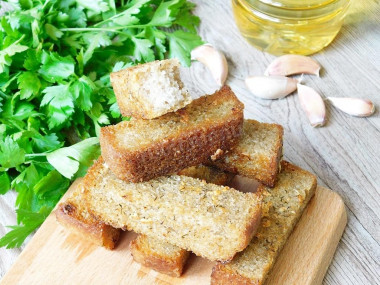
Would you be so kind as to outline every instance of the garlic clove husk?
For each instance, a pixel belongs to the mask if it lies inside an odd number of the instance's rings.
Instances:
[[[298,81],[295,79],[282,76],[253,76],[245,79],[245,83],[254,96],[264,99],[276,99],[283,98],[290,94],[296,90]]]
[[[313,127],[317,127],[325,125],[325,119],[326,113],[325,106],[324,102],[322,98],[315,90],[310,87],[301,84],[297,84],[297,88],[299,100],[308,118],[310,123]]]
[[[196,60],[200,62],[206,66],[210,71],[213,77],[219,86],[223,86],[227,78],[228,72],[228,66],[227,61],[223,53],[213,47],[209,44],[205,44],[197,47],[191,51],[191,59]]]
[[[372,101],[364,99],[356,98],[350,98],[330,97],[325,98],[331,102],[333,106],[350,115],[360,117],[366,117],[370,116],[374,113],[375,109],[375,106]]]
[[[274,75],[278,75],[285,76],[297,74],[302,74],[302,73],[315,75],[319,77],[319,73],[321,66],[314,60],[309,57],[300,55],[294,55],[290,54],[288,55],[284,55],[277,58],[268,66],[264,74],[268,76]]]

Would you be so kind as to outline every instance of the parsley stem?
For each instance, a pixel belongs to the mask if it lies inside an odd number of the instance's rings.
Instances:
[[[44,4],[43,5],[42,10],[44,10],[47,5],[50,1],[51,0],[46,0]]]
[[[80,32],[91,31],[103,31],[114,32],[114,29],[106,28],[62,28],[59,30],[64,31]]]
[[[48,154],[46,153],[32,153],[30,154],[25,154],[25,157],[32,157],[45,156]]]
[[[115,29],[103,28],[63,28],[59,30],[63,31],[80,32],[92,31],[105,32],[111,32],[125,35],[129,36],[130,35],[124,32],[120,31],[119,31]]]
[[[141,28],[149,26],[147,25],[132,25],[130,26],[120,26],[104,28],[82,28],[61,28],[60,31],[68,31],[77,32],[96,31],[102,31],[111,32],[122,33],[117,30],[119,30],[131,28]]]
[[[22,72],[17,72],[19,73],[14,74],[11,79],[10,79],[1,87],[1,91],[5,92],[8,87],[13,81],[17,79],[17,78],[21,73]]]
[[[15,45],[19,43],[25,38],[25,34],[23,34],[19,39],[12,43],[12,45]]]
[[[128,12],[128,10],[125,10],[125,11],[115,15],[102,21],[97,23],[92,26],[94,27],[98,27],[110,21],[112,21],[116,18],[120,18],[125,12]],[[140,27],[144,27],[149,25],[149,23],[147,24],[133,25],[127,26],[123,26],[124,29],[124,27],[127,28]],[[120,27],[122,27],[121,25]]]

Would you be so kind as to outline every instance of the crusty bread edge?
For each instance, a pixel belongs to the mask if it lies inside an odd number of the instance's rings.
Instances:
[[[160,256],[152,254],[144,253],[144,250],[139,248],[136,237],[136,239],[132,240],[130,244],[131,253],[134,260],[144,266],[164,274],[175,277],[181,277],[186,261],[189,256],[190,252],[186,251],[187,250],[181,249],[180,255],[174,259],[160,257]]]
[[[257,201],[259,202],[256,207],[253,208],[253,212],[251,217],[247,222],[245,226],[244,234],[244,238],[243,239],[239,245],[235,253],[231,256],[222,260],[217,260],[218,263],[224,264],[229,262],[233,259],[235,255],[242,251],[247,247],[257,230],[260,224],[262,211],[261,213],[261,201]],[[253,195],[259,197],[261,196],[253,193],[247,193],[244,195]]]
[[[270,169],[273,169],[269,176],[270,177],[267,181],[263,180],[262,183],[269,187],[273,188],[275,186],[277,179],[277,177],[280,171],[281,167],[280,161],[281,161],[283,153],[283,135],[284,131],[282,126],[277,124],[272,124],[278,129],[279,133],[279,139],[275,147],[277,151],[277,155],[276,157],[272,157],[270,164]]]
[[[252,239],[258,228],[260,224],[262,215],[261,201],[259,201],[259,203],[257,207],[255,208],[254,212],[254,216],[250,223],[248,225],[245,231],[245,237],[246,239],[241,243],[241,247],[239,251],[239,252],[244,250],[248,245]],[[252,193],[251,193],[253,195],[257,195]]]
[[[211,280],[210,284],[213,285],[259,285],[263,284],[258,281],[260,280],[252,280],[250,279],[235,273],[230,270],[229,270],[223,266],[223,264],[218,263],[213,267],[211,276]]]
[[[97,214],[91,210],[91,204],[89,200],[90,195],[90,190],[94,185],[94,184],[99,178],[99,169],[101,169],[104,162],[103,155],[99,156],[97,160],[94,160],[93,164],[89,167],[86,174],[83,178],[82,180],[83,194],[83,200],[85,204],[85,206],[88,210],[89,213],[96,218],[100,219],[99,218]],[[121,229],[124,230],[128,230],[125,228]]]
[[[222,285],[226,284],[233,285],[262,285],[269,275],[274,263],[271,266],[267,275],[266,275],[264,280],[252,280],[228,269],[222,263],[218,263],[212,268],[211,281],[211,285]],[[281,169],[287,168],[293,170],[300,170],[313,176],[313,183],[310,189],[309,194],[305,199],[305,203],[301,213],[296,221],[295,221],[293,229],[294,231],[294,228],[298,222],[311,199],[314,195],[317,187],[317,181],[316,176],[305,170],[288,162],[283,160],[281,163]],[[264,185],[260,185],[257,191],[262,194]],[[279,255],[286,242],[285,240],[281,247],[278,251],[277,256]],[[291,233],[290,233],[286,240],[290,237]]]
[[[217,149],[211,148],[209,142],[205,141],[205,132],[201,124],[198,128],[186,133],[171,137],[166,138],[165,142],[157,142],[147,147],[137,150],[129,152],[128,153],[119,148],[113,133],[111,127],[105,127],[101,128],[99,139],[103,158],[107,163],[115,175],[120,179],[135,183],[149,180],[159,176],[165,175],[179,171],[187,167],[207,162],[209,156],[211,156]],[[224,146],[218,145],[225,150],[229,149],[237,144],[242,132],[244,104],[239,101],[236,96],[228,86],[224,86],[220,90],[209,96],[220,96],[219,100],[222,101],[226,97],[232,96],[237,106],[232,111],[232,115],[227,122],[212,125],[209,129],[218,134],[219,139],[215,138],[213,140],[215,146],[219,142],[223,142]],[[199,150],[197,154],[192,153],[192,162],[182,161],[176,164],[172,163],[156,173],[141,173],[138,169],[143,163],[149,159],[156,159],[148,162],[153,166],[150,168],[155,168],[154,163],[161,165],[163,159],[167,159],[171,157],[168,153],[173,151],[174,152],[179,142],[182,142],[183,148],[188,149],[183,143],[188,143],[192,145],[196,145]],[[193,101],[191,104],[201,104],[205,101],[207,96],[203,96]],[[229,141],[223,139],[227,133],[233,134],[234,138]],[[165,155],[153,158],[151,154],[153,152],[165,153]],[[185,109],[179,109],[179,113]],[[177,155],[173,153],[173,156]]]
[[[215,151],[210,151],[210,147],[209,143],[204,141],[204,134],[202,130],[194,130],[194,131],[183,134],[175,139],[168,138],[165,142],[158,142],[153,146],[134,152],[126,153],[112,145],[110,137],[107,131],[102,131],[100,137],[100,144],[102,148],[102,155],[114,174],[120,179],[135,183],[149,180],[161,176],[179,171],[187,167],[203,163],[207,161],[208,157],[212,155]],[[178,142],[182,142],[182,148],[189,149],[185,143],[188,142],[192,145],[197,145],[198,155],[193,152],[191,162],[183,160],[164,168],[157,172],[141,172],[138,170],[140,165],[148,161],[152,153],[161,151],[166,154],[175,152]],[[226,125],[214,126],[212,131],[219,134],[219,139],[215,139],[215,141],[221,140],[226,134],[226,132],[230,133],[235,130],[235,138],[228,142],[226,141],[222,147],[227,149],[236,145],[240,133],[239,129],[241,128],[243,122],[242,118],[237,118],[229,121],[227,130]],[[154,157],[154,161],[149,161],[153,169],[155,163],[160,164],[165,157]],[[218,148],[216,146],[212,148]]]
[[[138,100],[132,101],[129,94],[125,94],[121,91],[124,89],[120,86],[120,81],[123,81],[124,76],[128,81],[129,77],[129,69],[133,69],[136,67],[131,67],[126,70],[122,70],[115,72],[110,72],[110,81],[113,88],[117,103],[119,107],[120,113],[124,116],[132,116],[136,118],[145,118],[144,108],[143,107]]]
[[[257,199],[258,203],[257,206],[252,205],[252,214],[248,217],[245,225],[244,234],[243,238],[241,242],[238,246],[234,254],[225,258],[218,260],[219,262],[224,263],[231,261],[235,255],[237,253],[244,250],[251,240],[257,229],[260,224],[261,216],[261,203],[260,198]],[[87,174],[83,180],[84,194],[84,198],[88,206],[86,206],[90,209],[87,199],[88,192],[94,182],[98,178],[97,172],[98,172],[97,168],[101,167],[104,162],[102,156],[100,156],[89,169]],[[258,196],[253,193],[247,193],[244,195],[249,195]],[[201,256],[201,253],[193,252],[198,255]],[[89,211],[92,215],[96,216],[96,214]],[[123,230],[131,230],[127,228],[123,228]]]
[[[274,171],[264,171],[257,175],[257,173],[254,173],[248,169],[241,169],[239,170],[235,167],[227,164],[223,162],[223,159],[212,162],[207,165],[211,165],[225,171],[240,175],[257,180],[267,186],[273,188],[276,183],[278,174],[280,170],[280,162],[282,158],[283,152],[283,126],[276,124],[262,123],[258,123],[263,124],[272,125],[278,129],[279,133],[279,139],[276,144],[275,148],[277,152],[277,156],[271,158],[269,165],[269,169]],[[246,119],[246,121],[254,121],[256,120]]]
[[[63,202],[65,203],[61,203],[55,211],[56,218],[59,223],[71,232],[97,245],[102,246],[106,248],[111,250],[115,248],[119,239],[121,230],[108,225],[100,221],[95,224],[89,224],[85,222],[81,221],[80,217],[76,214],[72,216],[68,214],[64,208],[71,204]]]

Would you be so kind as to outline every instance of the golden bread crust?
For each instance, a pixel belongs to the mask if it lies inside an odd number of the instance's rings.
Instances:
[[[225,86],[219,91],[212,95],[201,97],[179,111],[165,115],[156,119],[165,122],[173,122],[181,127],[170,132],[171,126],[161,125],[170,134],[159,140],[151,140],[150,144],[135,148],[129,148],[122,144],[116,135],[120,133],[120,129],[133,128],[135,121],[122,122],[117,125],[101,128],[100,143],[103,157],[113,172],[118,178],[131,182],[137,182],[146,181],[161,176],[177,172],[187,167],[203,163],[219,149],[228,150],[236,145],[241,134],[243,121],[243,104],[238,100],[229,87]],[[191,110],[196,106],[204,106],[206,112],[208,108],[219,106],[226,102],[234,106],[225,114],[220,114],[221,119],[215,118],[215,122],[211,117],[194,125]],[[149,132],[149,129],[141,129],[142,132]],[[140,122],[136,123],[143,127],[144,123]]]
[[[212,268],[211,280],[210,284],[213,285],[261,285],[262,283],[257,280],[253,280],[240,275],[225,267],[221,264],[217,264]]]
[[[140,263],[144,266],[152,269],[161,273],[176,277],[180,277],[188,257],[190,253],[187,251],[176,246],[171,245],[164,242],[158,242],[157,240],[145,235],[138,235],[130,244],[132,255],[135,261]],[[201,165],[190,167],[180,171],[178,174],[204,180],[208,183],[211,183],[219,185],[227,185],[234,175],[222,171],[212,167]]]
[[[262,199],[263,215],[262,221],[255,235],[248,246],[244,251],[238,253],[231,262],[226,264],[218,263],[214,266],[211,278],[211,284],[215,285],[228,284],[264,284],[265,281],[278,255],[292,231],[297,222],[310,199],[314,195],[317,184],[316,177],[310,173],[283,160],[280,165],[282,169],[276,186],[272,189],[262,185],[258,189],[259,194]]]
[[[177,175],[162,177],[145,182],[137,183],[128,183],[115,177],[108,166],[100,158],[89,170],[84,179],[85,196],[88,207],[99,219],[116,228],[120,228],[151,236],[156,236],[163,241],[195,253],[209,259],[224,262],[230,261],[237,252],[244,250],[251,238],[260,218],[261,206],[260,197],[252,193],[242,193],[230,188],[207,183],[198,179]],[[240,204],[239,210],[236,207],[236,203]],[[204,223],[211,226],[203,226]]]
[[[224,156],[214,161],[210,160],[209,164],[210,164],[222,170],[254,179],[270,187],[274,187],[276,182],[277,177],[279,170],[280,161],[282,156],[283,136],[283,129],[281,125],[262,123],[253,120],[245,119],[243,127],[243,133],[236,147],[230,151]],[[267,133],[270,133],[272,137],[269,142],[266,143],[264,150],[261,144],[268,138]],[[253,153],[248,153],[250,149]]]
[[[112,226],[107,225],[92,215],[82,206],[77,204],[76,199],[69,199],[58,206],[55,212],[57,221],[63,226],[75,234],[80,236],[86,240],[88,240],[93,243],[108,249],[114,249],[120,237],[120,229],[113,228]]]
[[[143,239],[149,239],[144,235],[139,235],[137,238],[131,241],[130,247],[132,255],[135,261],[143,265],[161,273],[171,276],[176,277],[180,277],[182,274],[184,266],[188,257],[190,253],[183,249],[179,249],[174,252],[171,256],[165,255],[155,252],[150,248],[144,245]]]

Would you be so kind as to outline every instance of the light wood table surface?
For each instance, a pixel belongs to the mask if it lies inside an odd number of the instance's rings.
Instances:
[[[380,284],[380,119],[379,110],[371,118],[358,118],[349,116],[327,105],[328,124],[324,127],[315,129],[310,126],[298,101],[297,95],[293,95],[281,100],[269,101],[258,99],[252,96],[245,87],[244,78],[250,75],[262,75],[267,65],[276,57],[257,50],[249,45],[238,32],[231,11],[230,1],[223,0],[213,1],[197,1],[196,13],[201,17],[200,34],[204,39],[224,52],[228,59],[230,71],[228,83],[245,105],[245,117],[265,122],[280,123],[284,128],[284,158],[316,174],[320,185],[325,186],[339,193],[347,206],[348,216],[348,224],[323,283],[328,284]],[[321,77],[305,76],[304,83],[314,88],[325,96],[369,98],[380,110],[380,4],[378,0],[352,0],[352,4],[341,32],[331,45],[321,52],[313,56],[323,67]],[[199,63],[194,63],[190,69],[184,71],[185,81],[192,92],[199,95],[213,92],[216,88],[207,70]],[[0,237],[6,233],[5,225],[14,225],[16,221],[14,207],[16,194],[12,192],[0,197]],[[23,248],[10,250],[0,249],[0,278],[6,273]]]

